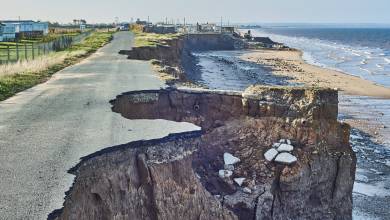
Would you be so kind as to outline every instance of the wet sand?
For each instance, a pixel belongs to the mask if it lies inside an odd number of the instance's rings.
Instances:
[[[195,81],[211,89],[243,90],[253,84],[281,86],[294,86],[313,85],[333,88],[337,87],[345,92],[339,94],[339,120],[347,123],[352,126],[350,141],[351,145],[357,156],[357,169],[355,186],[353,192],[354,205],[353,218],[358,220],[389,219],[388,205],[390,201],[390,101],[389,89],[374,84],[368,81],[343,73],[306,64],[300,56],[300,51],[265,51],[212,51],[196,54],[200,71],[198,77]]]
[[[341,72],[324,68],[306,63],[302,57],[302,52],[297,50],[289,51],[263,50],[251,50],[239,57],[246,61],[251,61],[263,65],[276,75],[290,77],[290,83],[302,83],[308,86],[313,86],[337,88],[341,91],[339,98],[339,120],[346,122],[352,126],[350,141],[351,145],[357,156],[357,166],[356,179],[353,192],[354,205],[353,214],[354,219],[389,219],[388,205],[390,201],[390,106],[390,89],[376,84],[370,81]]]
[[[293,78],[290,82],[299,83],[303,83],[309,86],[317,86],[322,87],[337,88],[346,94],[351,95],[368,96],[382,98],[390,98],[390,89],[376,84],[370,81],[358,77],[334,70],[322,68],[322,67],[312,65],[305,62],[302,57],[302,52],[298,50],[271,50],[264,49],[260,50],[251,50],[241,56],[241,59],[261,64],[268,68],[276,75],[284,76]]]

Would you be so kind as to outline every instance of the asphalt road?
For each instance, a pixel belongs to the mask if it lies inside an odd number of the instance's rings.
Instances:
[[[78,162],[80,157],[87,155],[104,148],[136,140],[162,137],[170,133],[195,129],[194,125],[157,120],[128,120],[111,111],[109,101],[121,93],[133,90],[150,89],[157,89],[165,86],[152,71],[149,62],[129,60],[124,56],[118,54],[118,50],[131,48],[133,36],[128,32],[121,32],[114,35],[114,40],[89,58],[78,64],[65,69],[57,73],[47,82],[28,90],[0,103],[0,219],[46,219],[49,212],[62,206],[65,191],[71,186],[74,177],[66,172]]]

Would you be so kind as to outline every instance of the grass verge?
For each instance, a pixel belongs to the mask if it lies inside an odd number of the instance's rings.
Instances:
[[[18,63],[0,66],[0,101],[4,100],[16,94],[17,93],[32,87],[38,84],[46,81],[55,73],[69,66],[77,63],[87,57],[106,44],[112,39],[112,32],[94,32],[82,42],[74,45],[68,49],[43,56],[35,60],[22,61]]]
[[[158,45],[166,45],[166,43],[168,40],[177,39],[182,34],[165,34],[147,33],[134,31],[135,36],[135,40],[134,47],[155,47]]]

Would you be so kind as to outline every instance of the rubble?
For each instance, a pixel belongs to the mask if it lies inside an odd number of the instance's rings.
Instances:
[[[294,150],[294,147],[292,145],[288,144],[281,144],[277,149],[278,152],[290,152]]]
[[[229,153],[224,153],[224,161],[225,165],[233,165],[241,161],[240,160],[240,159],[236,157]]]
[[[242,185],[246,178],[234,178],[234,182],[238,184],[236,185],[242,186]]]
[[[228,178],[232,176],[233,174],[233,172],[229,170],[219,170],[219,171],[218,173],[221,178]]]
[[[246,187],[244,187],[243,189],[243,193],[244,192],[248,194],[251,194],[252,192],[252,190],[250,188]]]
[[[297,161],[297,158],[289,153],[284,152],[279,154],[278,154],[275,159],[275,163],[276,162],[289,165]]]
[[[270,162],[273,161],[278,154],[279,152],[273,148],[269,149],[264,155],[264,156],[268,162],[269,160]]]
[[[180,122],[189,122],[201,127],[202,131],[153,140],[133,142],[119,146],[115,146],[84,158],[71,172],[76,175],[74,184],[66,196],[63,209],[55,213],[58,220],[73,219],[212,219],[220,220],[269,219],[352,219],[352,190],[355,176],[356,162],[355,154],[349,144],[349,126],[337,121],[337,93],[333,90],[294,88],[282,88],[256,87],[243,93],[231,91],[220,91],[197,89],[169,89],[137,91],[122,94],[111,102],[114,111],[129,119],[162,119]],[[283,144],[289,144],[287,140],[270,148],[281,136],[293,140],[294,148],[293,153],[283,152],[279,153],[275,148]],[[278,153],[274,162],[268,162],[263,153],[272,149]],[[278,163],[291,163],[291,166],[282,166]],[[145,95],[154,99],[139,99]],[[230,153],[225,164],[225,152]],[[242,182],[237,178],[246,178]],[[285,118],[290,118],[288,124]]]
[[[284,164],[291,164],[297,161],[296,157],[290,154],[294,149],[295,148],[291,145],[291,141],[288,139],[282,139],[277,143],[275,143],[271,146],[274,148],[269,149],[264,155],[265,159],[269,161],[273,161]]]

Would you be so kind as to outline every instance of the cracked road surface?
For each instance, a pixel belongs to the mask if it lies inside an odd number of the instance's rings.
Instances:
[[[82,62],[57,73],[47,82],[25,91],[7,100],[0,103],[0,219],[46,219],[48,214],[54,210],[62,207],[64,195],[71,185],[74,177],[67,173],[68,169],[75,165],[82,157],[104,148],[141,139],[159,138],[171,133],[198,129],[193,125],[186,123],[178,123],[161,120],[128,120],[111,111],[109,101],[121,93],[133,90],[156,89],[165,86],[152,71],[149,62],[129,60],[124,56],[118,54],[118,50],[131,48],[133,36],[130,32],[121,32],[115,34],[113,41]]]

